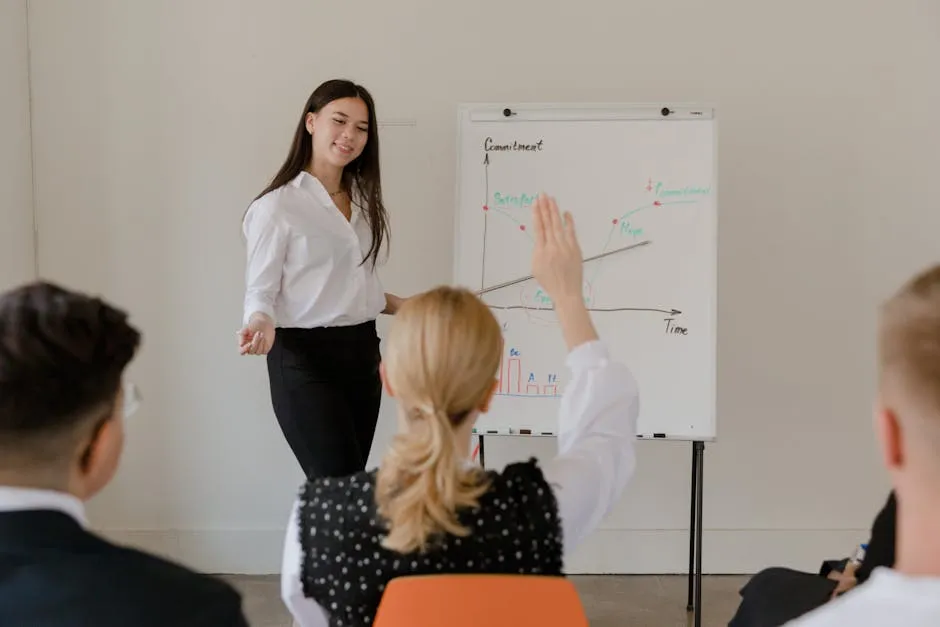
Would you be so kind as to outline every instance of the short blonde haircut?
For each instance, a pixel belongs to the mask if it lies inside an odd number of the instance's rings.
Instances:
[[[912,409],[914,414],[927,418],[940,435],[940,264],[926,270],[912,278],[882,306],[878,343],[880,388],[889,403],[897,402]]]
[[[454,432],[493,390],[502,352],[501,329],[491,311],[471,292],[459,288],[441,287],[408,299],[397,313],[389,331],[384,359],[386,379],[398,401],[403,430],[395,439],[378,472],[376,494],[379,514],[388,522],[388,532],[382,546],[403,553],[425,550],[435,538],[443,534],[466,536],[470,531],[459,524],[457,509],[477,506],[479,498],[489,487],[484,474],[478,467],[465,464],[467,451],[459,451]]]

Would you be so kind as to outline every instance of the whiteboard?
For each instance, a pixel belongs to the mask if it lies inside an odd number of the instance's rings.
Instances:
[[[640,242],[646,244],[584,264],[584,297],[600,336],[616,359],[626,364],[637,379],[640,397],[639,430],[640,437],[706,441],[716,437],[717,156],[715,111],[709,108],[639,105],[498,105],[461,105],[458,117],[457,194],[455,228],[455,282],[476,291],[531,274],[532,233],[531,204],[540,190],[555,197],[561,209],[572,212],[585,258]],[[502,324],[505,344],[496,397],[477,425],[478,432],[547,435],[556,433],[560,398],[570,377],[565,361],[567,352],[551,303],[534,278],[481,296]]]

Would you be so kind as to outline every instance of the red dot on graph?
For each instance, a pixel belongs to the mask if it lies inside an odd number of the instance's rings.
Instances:
[[[614,225],[618,224],[619,220],[615,218],[615,219],[612,220],[612,222]]]
[[[487,205],[483,205],[482,209],[485,211],[488,211],[489,207]]]
[[[526,226],[524,225],[520,225],[520,230],[524,231],[526,230]]]

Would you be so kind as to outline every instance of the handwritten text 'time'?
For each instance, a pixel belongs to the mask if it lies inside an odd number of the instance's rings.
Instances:
[[[665,321],[666,324],[665,329],[665,333],[668,335],[677,335],[684,336],[688,335],[688,329],[685,327],[679,326],[675,324],[675,318],[666,318]]]
[[[488,152],[493,151],[499,152],[508,151],[536,152],[543,150],[543,140],[539,139],[534,143],[528,143],[516,141],[509,143],[496,143],[491,137],[487,137],[484,142],[484,150]]]

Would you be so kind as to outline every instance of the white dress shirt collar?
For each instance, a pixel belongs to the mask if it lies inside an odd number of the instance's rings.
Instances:
[[[0,513],[7,512],[30,510],[53,510],[62,512],[69,515],[84,527],[88,526],[84,505],[78,498],[70,494],[58,491],[4,486],[0,486]]]
[[[329,192],[325,187],[320,180],[305,170],[303,170],[289,183],[298,188],[303,189],[313,194],[320,203],[325,207],[330,208],[335,205],[334,201]],[[355,200],[355,198],[351,198],[350,206],[351,214],[350,224],[354,227],[360,216],[361,211],[359,205]]]

